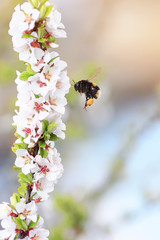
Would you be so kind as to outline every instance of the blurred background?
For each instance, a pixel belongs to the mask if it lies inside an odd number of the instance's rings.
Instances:
[[[40,212],[46,220],[46,227],[51,229],[50,240],[144,240],[159,240],[160,236],[160,141],[160,101],[159,97],[160,91],[160,2],[155,0],[67,0],[55,0],[54,4],[62,14],[62,20],[66,27],[68,38],[59,41],[60,47],[58,51],[60,55],[68,64],[68,72],[71,80],[78,81],[82,79],[86,79],[95,72],[98,67],[102,69],[100,74],[94,80],[100,87],[102,92],[101,96],[87,111],[83,110],[85,98],[74,91],[73,86],[67,97],[69,103],[64,118],[67,128],[65,141],[59,141],[57,145],[58,150],[61,154],[65,170],[64,175],[58,183],[52,196],[47,203],[40,205]],[[0,186],[1,192],[0,201],[7,201],[17,186],[16,172],[11,170],[16,156],[11,151],[11,146],[15,140],[12,119],[16,97],[15,70],[24,70],[24,64],[18,60],[18,55],[13,51],[11,39],[8,33],[8,27],[15,4],[23,1],[13,0],[1,1],[0,16],[0,97],[1,101],[0,108]]]

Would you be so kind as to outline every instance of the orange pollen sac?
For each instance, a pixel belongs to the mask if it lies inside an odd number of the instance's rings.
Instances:
[[[95,87],[98,86],[94,83],[91,84]]]
[[[45,79],[50,80],[51,76],[51,75],[48,71],[45,75],[44,73]]]
[[[87,102],[87,106],[91,106],[93,103],[93,99],[91,97]]]
[[[26,19],[25,22],[28,22],[30,25],[33,20],[32,15],[26,15]]]

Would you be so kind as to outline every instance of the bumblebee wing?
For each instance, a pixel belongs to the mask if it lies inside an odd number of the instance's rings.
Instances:
[[[94,78],[101,72],[101,68],[97,68],[96,71],[86,80],[90,81]]]

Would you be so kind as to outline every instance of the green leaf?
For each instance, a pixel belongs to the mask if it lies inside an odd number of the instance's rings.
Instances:
[[[24,34],[23,33],[22,38],[28,38],[26,39],[33,38],[37,38],[29,34]]]
[[[16,166],[13,166],[13,170],[18,171],[19,171],[21,170],[22,169]]]
[[[34,8],[38,8],[39,4],[39,0],[32,0],[34,7]]]
[[[29,72],[25,71],[22,73],[21,72],[20,78],[21,80],[26,81],[27,81],[29,77],[33,76],[35,74],[30,74]]]
[[[34,94],[35,98],[39,98],[43,96],[40,94],[38,95]]]
[[[32,75],[35,75],[36,74],[32,69],[30,64],[28,64],[27,67],[27,72]]]
[[[29,1],[31,4],[34,9],[34,7],[33,0],[29,0]]]
[[[49,140],[52,141],[57,141],[59,139],[55,134],[51,133],[50,138]]]
[[[16,143],[18,144],[15,143],[13,148],[12,146],[12,150],[15,154],[17,150],[20,149],[27,149],[28,147],[28,145],[26,143],[22,142],[23,143]],[[22,138],[21,141],[23,141]]]
[[[17,233],[15,237],[14,236],[14,240],[16,240],[17,239],[19,234]]]
[[[28,229],[34,228],[37,224],[39,220],[39,215],[37,215],[37,221],[36,222],[30,221],[29,226],[28,224]]]
[[[38,42],[43,43],[47,42],[46,41],[46,39],[44,38],[42,38],[38,40]]]
[[[26,231],[28,228],[26,221],[21,219],[19,215],[15,220],[17,227],[17,229],[22,229],[20,230]]]
[[[43,132],[45,132],[47,130],[49,123],[47,120],[43,120],[42,125],[43,123]]]
[[[43,5],[40,10],[40,20],[42,20],[46,18],[50,13],[53,7],[54,6],[49,6]]]
[[[31,185],[32,181],[32,174],[30,173],[26,175],[25,174],[21,172],[21,173],[18,174],[19,179],[20,177],[19,182],[22,183],[30,183]]]
[[[50,135],[46,130],[44,133],[44,140],[47,141],[50,139]]]
[[[53,130],[57,127],[57,125],[54,121],[52,124],[48,125],[47,131],[50,135],[51,134]]]
[[[18,187],[18,191],[20,194],[21,195],[23,196],[21,197],[25,197],[27,189],[27,184],[25,183],[21,183],[21,185],[22,186]]]
[[[40,148],[40,154],[42,158],[47,158],[48,154],[48,151],[46,149]]]
[[[39,9],[40,11],[41,7],[49,0],[40,0],[40,4]]]
[[[60,56],[57,56],[53,58],[47,63],[49,64],[55,60],[55,59],[59,57]]]
[[[45,141],[41,140],[42,141],[38,141],[40,142],[38,143],[40,148],[45,148],[46,146],[46,145]]]
[[[44,28],[43,27],[39,27],[38,30],[38,39],[41,39],[44,34]]]
[[[55,38],[52,36],[48,36],[50,37],[46,40],[50,42],[55,42]]]
[[[11,209],[16,211],[16,209],[13,205],[9,204],[8,205]]]
[[[15,207],[18,202],[20,202],[20,197],[18,193],[13,193],[12,197],[11,198],[11,202],[14,207]]]

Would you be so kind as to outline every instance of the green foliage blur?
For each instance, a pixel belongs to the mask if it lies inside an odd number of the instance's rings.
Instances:
[[[50,240],[73,240],[80,234],[84,231],[84,226],[87,219],[87,215],[85,210],[81,203],[77,202],[74,198],[68,195],[66,196],[58,195],[54,198],[55,208],[56,210],[60,216],[60,218],[59,222],[55,225],[51,231],[50,236]]]

